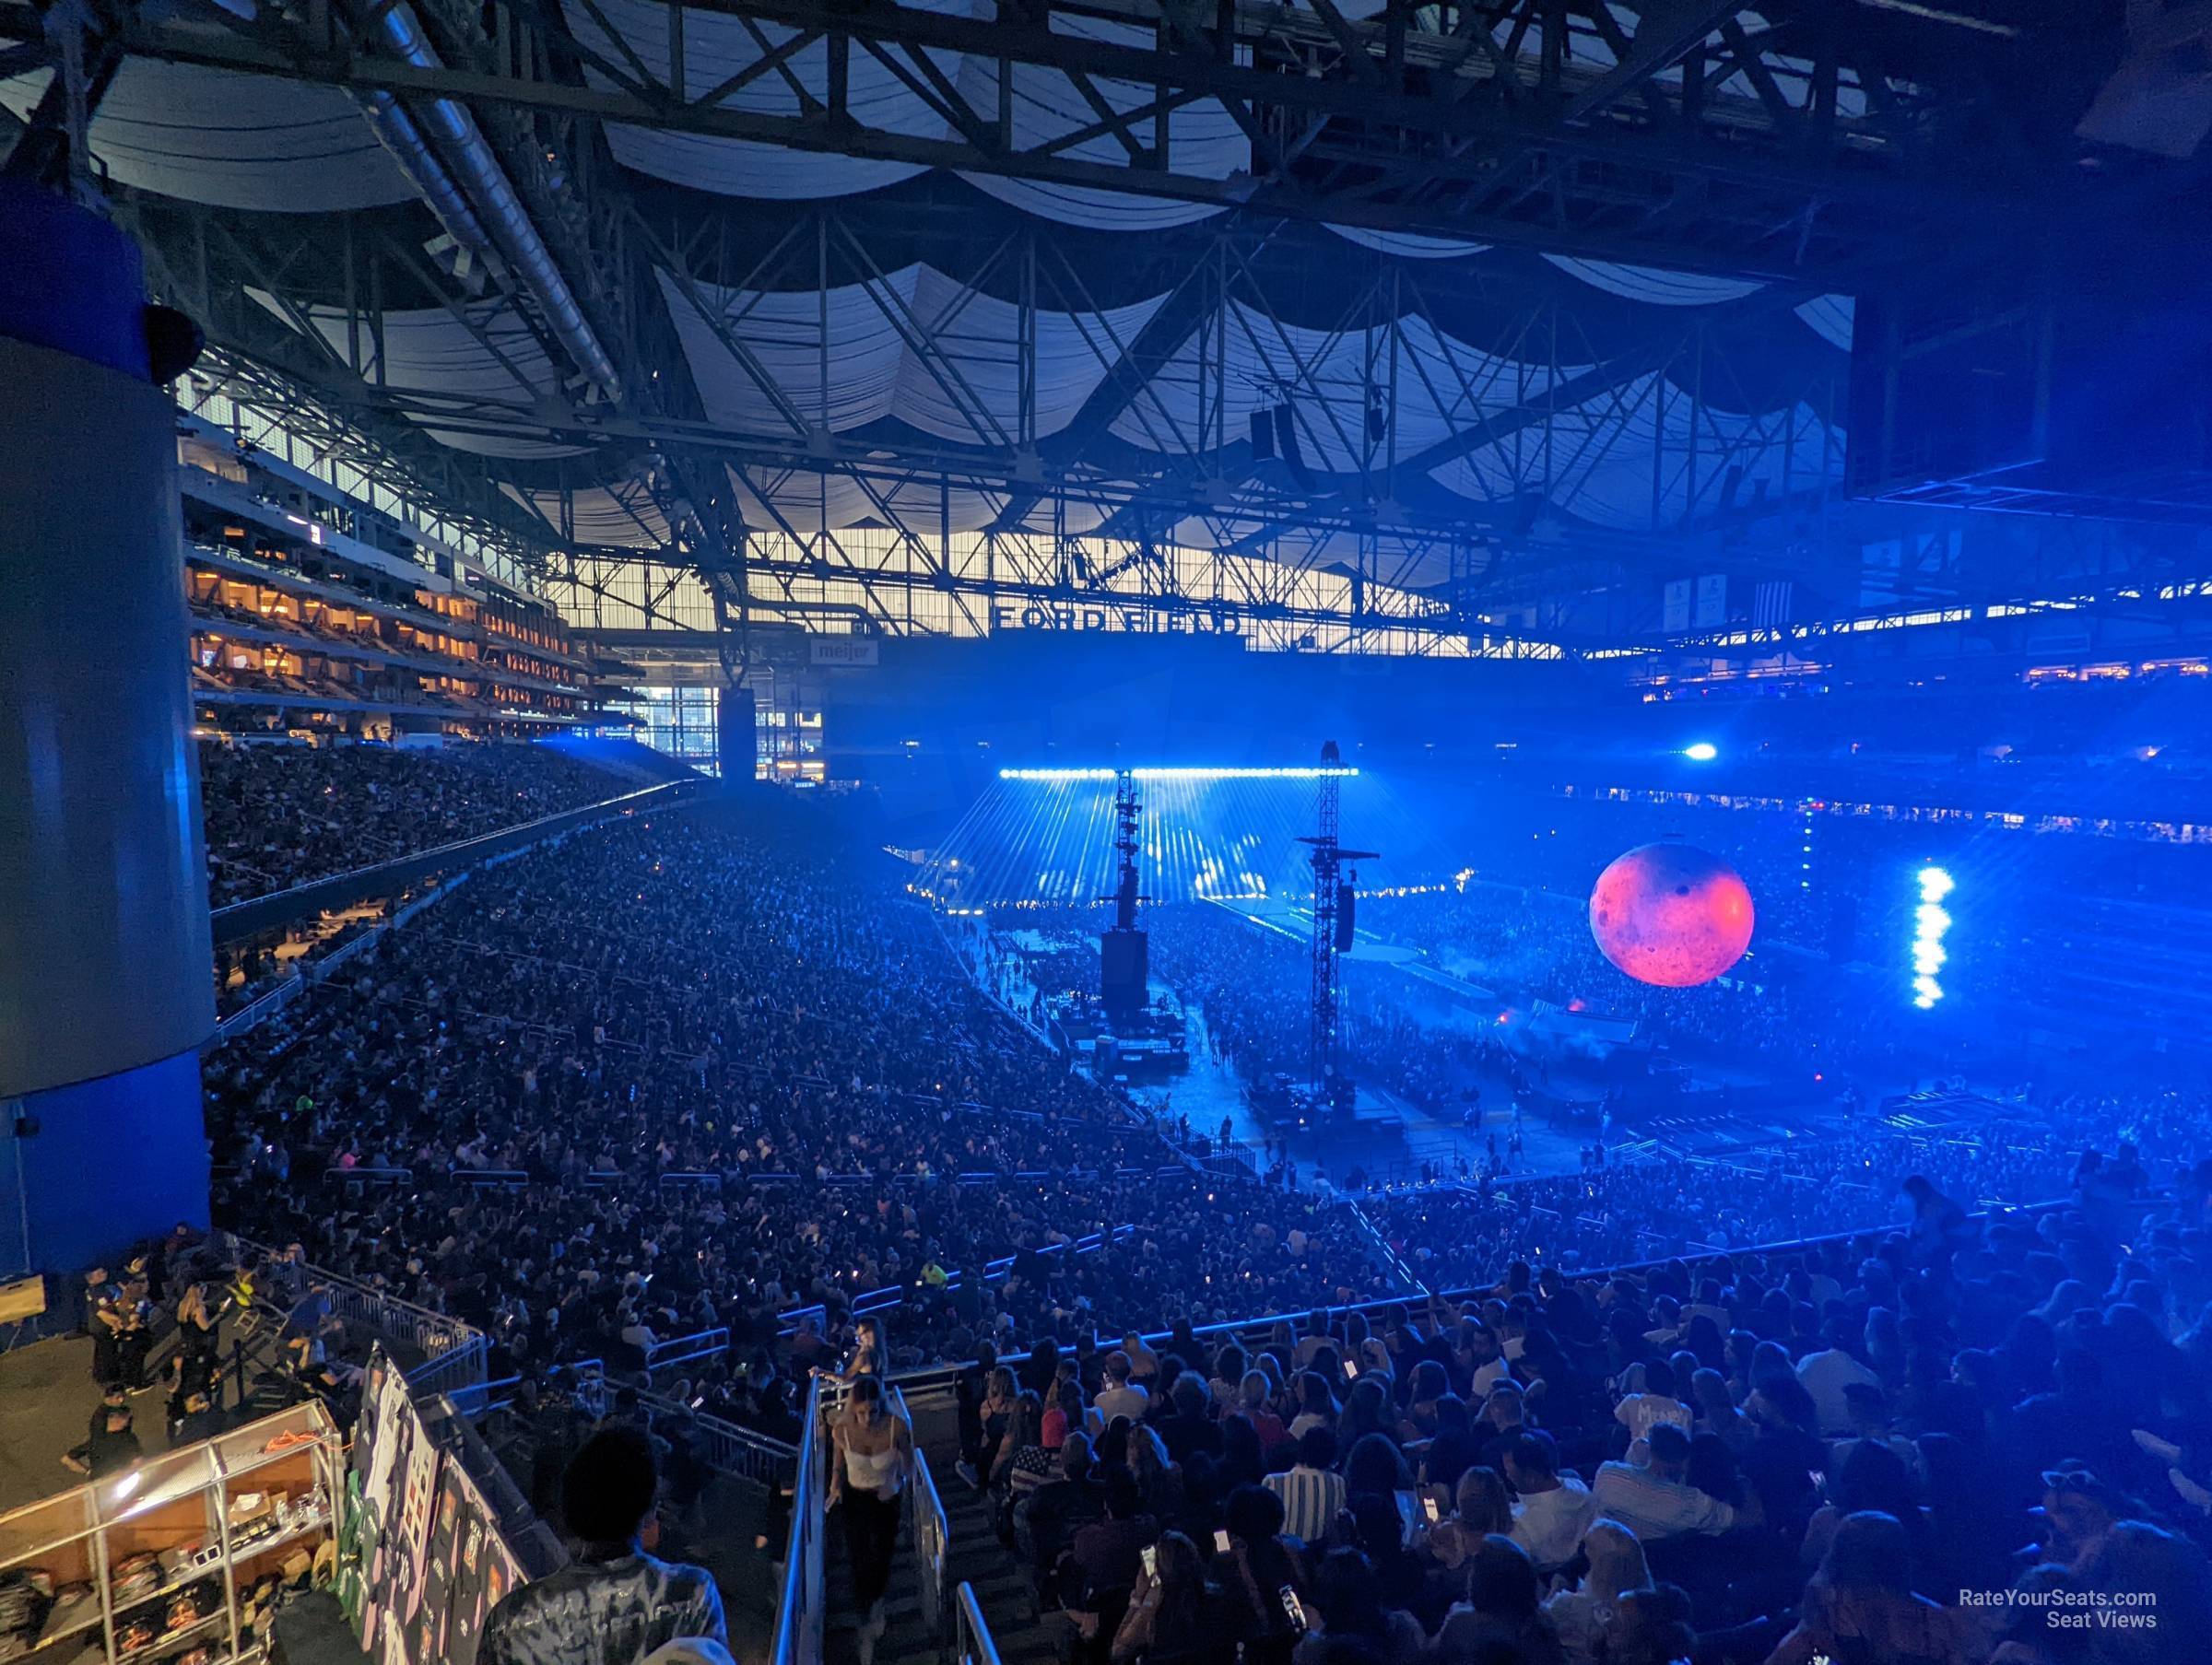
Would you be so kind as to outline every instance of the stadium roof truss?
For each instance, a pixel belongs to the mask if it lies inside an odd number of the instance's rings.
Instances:
[[[149,251],[155,287],[204,322],[214,350],[188,391],[289,423],[432,515],[646,627],[705,599],[721,635],[757,612],[830,629],[985,631],[1015,611],[1134,606],[1139,629],[1233,625],[1287,647],[1527,651],[1484,628],[1484,613],[1675,563],[1685,539],[1822,515],[1839,480],[1851,289],[1929,240],[1993,236],[2048,181],[2045,134],[2000,116],[1997,93],[2030,7],[1813,0],[1752,10],[1702,0],[1438,5],[1151,0],[359,0],[42,8],[1,0],[0,103],[50,138],[73,76],[88,126],[65,147]]]

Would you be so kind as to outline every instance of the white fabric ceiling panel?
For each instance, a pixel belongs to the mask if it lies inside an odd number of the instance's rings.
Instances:
[[[1542,257],[1560,269],[1600,289],[1647,304],[1672,306],[1711,305],[1741,299],[1765,287],[1757,281],[1580,259],[1547,252]]]
[[[666,522],[641,486],[632,484],[619,493],[600,487],[582,488],[572,493],[571,524],[565,526],[559,493],[529,489],[505,482],[500,488],[518,503],[542,515],[559,535],[572,537],[575,543],[652,549],[665,548],[669,542]]]
[[[1553,384],[1553,369],[1547,365],[1491,356],[1437,331],[1422,317],[1403,320],[1395,374],[1398,381],[1396,451],[1403,456],[1462,433],[1484,417],[1517,407],[1540,395]],[[1578,376],[1586,367],[1563,365],[1557,371],[1560,381]]]
[[[949,365],[935,368],[924,356],[908,350],[900,370],[894,413],[916,428],[956,441],[1006,444],[1019,437],[1019,370],[1017,350],[1022,314],[1016,305],[973,291],[925,265],[916,285],[913,321]],[[1038,311],[1035,432],[1040,438],[1056,432],[1075,417],[1114,360],[1161,304],[1164,295],[1094,315]]]
[[[745,524],[758,530],[813,534],[889,522],[869,490],[848,476],[808,472],[754,469],[742,477],[733,472],[732,483]],[[1003,499],[971,489],[941,490],[935,482],[875,483],[875,491],[905,526],[926,537],[943,530],[957,534],[978,531],[994,522],[1004,506]]]
[[[113,178],[133,188],[218,206],[273,212],[347,211],[401,202],[414,195],[411,185],[346,94],[332,88],[135,56],[126,59],[94,118],[90,136],[93,154]],[[43,90],[48,76],[42,71],[0,84],[0,102],[18,117],[28,114]]]
[[[388,310],[383,315],[382,382],[403,391],[468,398],[524,408],[558,392],[556,369],[534,334],[504,301],[482,301],[463,308],[459,316],[444,308]],[[580,455],[587,447],[442,429],[424,422],[424,427],[443,443],[479,454],[513,458]],[[306,320],[333,353],[348,361],[356,348],[344,312],[336,308],[304,308]],[[376,336],[364,328],[358,343],[364,380],[379,381]],[[247,288],[248,296],[288,325],[294,321],[267,291]]]
[[[1217,205],[1140,196],[1118,192],[965,173],[972,185],[1019,209],[1063,223],[1105,229],[1141,230],[1190,223],[1224,211]],[[1225,108],[1209,99],[1174,110],[1167,117],[1169,145],[1176,173],[1221,180],[1250,169],[1250,142]],[[1101,119],[1076,85],[1057,71],[1019,64],[1014,77],[1014,142],[1017,148],[1035,146],[1092,127]],[[1054,13],[1053,32],[1146,50],[1155,44],[1151,32],[1137,27]],[[1073,159],[1121,167],[1130,163],[1122,139],[1109,132],[1087,137],[1060,153]],[[971,60],[961,65],[960,88],[974,107],[987,111],[995,107],[997,69],[994,64]],[[1116,114],[1127,114],[1152,100],[1153,89],[1144,84],[1096,77],[1089,83]],[[1157,145],[1157,121],[1148,117],[1132,125],[1141,145]]]
[[[1491,245],[1408,233],[1379,230],[1331,223],[1327,229],[1349,241],[1391,256],[1410,259],[1440,259],[1470,257],[1486,252]]]
[[[1841,473],[1841,436],[1806,405],[1757,416],[1706,410],[1700,416],[1691,397],[1657,376],[1650,375],[1555,422],[1549,435],[1532,428],[1433,472],[1438,483],[1462,495],[1486,499],[1541,489],[1557,507],[1586,522],[1624,531],[1658,532],[1734,503],[1797,491]]]
[[[1547,386],[1550,373],[1542,366],[1497,358],[1436,331],[1418,315],[1403,320],[1394,343],[1385,328],[1332,333],[1280,323],[1261,312],[1232,302],[1225,342],[1193,337],[1120,417],[1112,430],[1131,443],[1159,451],[1181,451],[1197,443],[1202,405],[1216,396],[1211,366],[1218,351],[1223,369],[1219,396],[1229,441],[1246,436],[1252,413],[1288,403],[1294,412],[1301,460],[1315,470],[1349,473],[1383,461],[1394,448],[1400,456],[1447,439],[1491,410],[1508,408]],[[1368,432],[1367,409],[1370,382],[1384,395],[1395,375],[1394,433],[1377,440]]]
[[[684,287],[665,270],[657,274],[710,421],[738,431],[790,436],[794,426],[717,331],[727,332],[795,405],[808,426],[841,432],[891,415],[905,354],[900,334],[868,286],[854,284],[819,291],[775,292],[728,290],[700,284],[697,294],[717,322],[710,322]],[[917,264],[888,273],[880,287],[885,298],[912,306],[921,270]]]
[[[672,182],[724,194],[773,199],[807,199],[856,193],[897,182],[925,170],[917,165],[783,149],[778,147],[703,135],[658,132],[618,123],[608,125],[610,147],[622,164]],[[729,110],[793,116],[826,101],[829,49],[818,39],[762,71],[759,66],[798,31],[711,11],[686,10],[683,34],[686,94],[699,99],[749,70],[759,73],[724,101]],[[613,41],[588,6],[568,0],[564,12],[578,41],[629,72],[630,53],[664,82],[669,75],[668,8],[644,0],[600,0],[595,8],[616,33]],[[854,118],[869,127],[913,137],[946,137],[945,121],[877,59],[855,52],[849,66],[849,99]],[[912,0],[927,9],[966,13],[968,0]],[[950,78],[959,72],[958,54],[930,53],[930,61]],[[617,84],[606,69],[586,63],[586,78],[602,88]]]
[[[841,432],[890,416],[939,438],[970,444],[1008,445],[1021,435],[1020,377],[1016,346],[1022,322],[1019,308],[968,287],[926,266],[916,264],[873,281],[817,293],[752,293],[701,287],[700,297],[725,331],[792,400],[806,423]],[[1038,311],[1035,433],[1041,438],[1065,427],[1106,374],[1108,363],[1147,322],[1163,297],[1094,314]],[[661,281],[711,419],[741,431],[790,435],[794,427],[674,278],[663,272]],[[931,343],[930,352],[916,351],[909,341]]]
[[[1853,350],[1855,312],[1855,299],[1849,295],[1832,294],[1817,297],[1794,308],[1796,315],[1829,344],[1846,352]]]
[[[1334,343],[1325,334],[1287,325],[1279,335],[1272,321],[1235,301],[1227,310],[1226,338],[1217,342],[1210,332],[1190,337],[1112,426],[1114,435],[1149,450],[1176,452],[1194,449],[1213,418],[1217,397],[1229,441],[1245,436],[1252,413],[1289,401],[1302,406],[1300,424],[1300,446],[1309,465],[1328,467],[1314,451],[1312,427],[1336,418],[1348,389],[1356,398],[1359,381],[1358,336],[1354,334]],[[1214,373],[1217,355],[1221,373],[1218,384]]]

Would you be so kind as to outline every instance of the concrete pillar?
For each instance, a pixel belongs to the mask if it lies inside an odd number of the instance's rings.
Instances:
[[[208,919],[188,677],[172,402],[149,378],[138,251],[113,227],[60,197],[0,180],[0,1271],[75,1271],[181,1220],[206,1223],[208,1163],[201,1116],[198,1050],[214,1030]]]

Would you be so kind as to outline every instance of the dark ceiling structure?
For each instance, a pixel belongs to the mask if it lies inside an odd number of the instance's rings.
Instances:
[[[572,596],[626,565],[702,580],[724,626],[760,616],[832,630],[984,630],[1000,610],[1112,600],[1165,618],[1254,620],[1282,646],[1513,652],[1572,599],[1688,570],[1797,571],[1841,524],[1855,297],[2044,259],[2087,228],[2156,224],[2185,242],[2186,153],[2158,149],[2112,101],[2143,54],[2116,4],[2040,0],[1546,0],[1415,5],[1403,0],[214,0],[73,7],[1,0],[0,99],[23,137],[9,166],[64,167],[139,237],[160,295],[203,322],[212,349],[185,401],[283,426],[558,576]]]

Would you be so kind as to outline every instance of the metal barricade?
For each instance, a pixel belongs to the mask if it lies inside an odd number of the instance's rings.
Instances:
[[[640,1406],[658,1418],[687,1419],[701,1439],[703,1459],[715,1472],[771,1488],[791,1486],[795,1480],[798,1451],[791,1445],[647,1389],[639,1393]]]
[[[469,1329],[458,1342],[404,1373],[411,1392],[418,1396],[456,1393],[485,1384],[488,1372],[488,1340],[482,1333]]]
[[[288,1255],[248,1238],[225,1233],[233,1256],[290,1269],[289,1277],[302,1287],[321,1292],[331,1314],[345,1323],[369,1331],[386,1343],[419,1354],[421,1358],[405,1373],[412,1391],[420,1397],[480,1386],[488,1375],[488,1343],[483,1332],[458,1319],[433,1311],[311,1264],[291,1261]]]
[[[663,1369],[714,1357],[727,1351],[730,1343],[730,1331],[725,1328],[713,1328],[685,1336],[656,1342],[645,1350],[643,1366],[648,1377]]]
[[[914,1551],[917,1563],[920,1601],[924,1621],[931,1636],[941,1642],[946,1634],[949,1542],[948,1520],[925,1459],[918,1445],[914,1451],[915,1467],[912,1505]]]
[[[809,1389],[797,1459],[783,1575],[771,1657],[774,1665],[819,1665],[823,1652],[825,1591],[823,1547],[826,1526],[827,1479],[821,1427],[820,1381],[818,1378]]]

